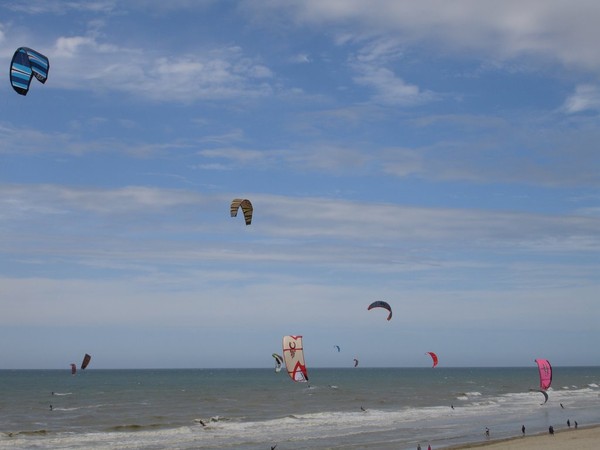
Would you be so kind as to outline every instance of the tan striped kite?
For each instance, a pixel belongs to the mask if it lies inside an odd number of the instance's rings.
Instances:
[[[230,209],[231,217],[236,217],[239,208],[241,207],[244,215],[246,225],[250,225],[251,223],[253,211],[253,207],[251,203],[248,199],[241,199],[237,198],[232,201]]]

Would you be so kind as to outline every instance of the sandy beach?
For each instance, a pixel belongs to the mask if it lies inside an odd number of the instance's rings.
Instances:
[[[593,426],[591,427],[584,427],[556,430],[554,436],[547,433],[497,440],[490,439],[489,441],[454,446],[445,448],[453,450],[477,448],[512,450],[528,450],[533,449],[556,450],[572,449],[585,450],[595,450],[600,448],[600,426]]]

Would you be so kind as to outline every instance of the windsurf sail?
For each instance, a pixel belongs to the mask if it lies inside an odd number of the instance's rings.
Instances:
[[[431,356],[433,363],[432,368],[436,367],[438,364],[438,359],[437,355],[433,352],[428,352],[425,354],[429,354]]]
[[[540,382],[540,390],[544,391],[548,389],[551,385],[552,379],[552,368],[548,360],[544,359],[534,359],[538,367]]]
[[[243,212],[246,225],[250,225],[252,220],[253,208],[252,203],[248,199],[244,199],[236,198],[231,202],[230,209],[230,213],[231,217],[236,217],[240,206]]]
[[[89,363],[90,363],[91,357],[90,355],[86,353],[84,357],[82,362],[81,367],[82,370],[86,369]]]
[[[275,372],[280,372],[281,370],[283,359],[281,356],[275,353],[273,353],[272,356],[275,360],[276,365],[275,368]]]
[[[370,310],[374,308],[381,308],[386,309],[389,313],[388,317],[387,318],[388,322],[392,317],[392,311],[391,307],[388,302],[382,301],[374,301],[369,305],[368,310]]]
[[[74,375],[75,375],[77,370],[76,368],[76,364],[74,363],[72,363],[70,364],[71,368],[71,374]]]
[[[287,371],[292,380],[296,382],[308,382],[308,376],[304,356],[302,340],[302,336],[297,336],[289,335],[283,337],[283,356]]]

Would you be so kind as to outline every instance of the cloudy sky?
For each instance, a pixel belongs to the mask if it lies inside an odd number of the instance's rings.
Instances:
[[[355,356],[363,366],[428,367],[427,351],[438,352],[441,366],[533,366],[535,357],[549,358],[554,365],[600,365],[600,39],[600,2],[535,1],[257,0],[226,1],[6,0],[0,7],[0,116],[0,368],[66,368],[89,352],[94,368],[211,367],[271,367],[284,334],[303,334],[308,367],[351,367]],[[21,46],[32,47],[51,59],[47,84],[33,80],[28,96],[20,96],[9,86],[8,69],[14,51]],[[234,197],[250,198],[255,208],[251,226],[228,214]],[[389,301],[395,314],[388,323],[385,310],[366,310],[374,300]]]

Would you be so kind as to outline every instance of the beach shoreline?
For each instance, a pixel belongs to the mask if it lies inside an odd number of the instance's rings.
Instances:
[[[579,450],[597,450],[600,446],[600,425],[591,425],[587,426],[580,426],[576,429],[570,428],[555,430],[554,435],[550,435],[547,431],[535,434],[499,439],[492,439],[470,443],[458,444],[446,447],[441,447],[445,450],[457,450],[479,448],[494,450],[504,449],[513,450],[541,449],[548,450],[562,450],[568,448],[576,448]]]

